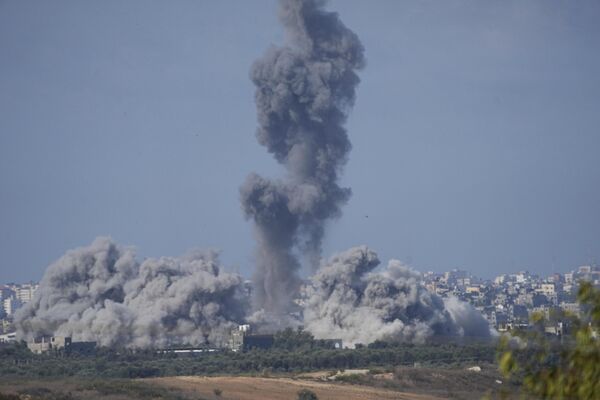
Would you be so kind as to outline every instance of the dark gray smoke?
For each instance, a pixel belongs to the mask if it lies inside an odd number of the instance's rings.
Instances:
[[[398,260],[391,260],[382,272],[372,272],[380,264],[377,255],[365,246],[350,249],[333,257],[316,274],[307,288],[304,311],[304,326],[317,338],[342,338],[345,344],[352,346],[357,343],[367,344],[379,339],[419,343],[436,336],[453,337],[480,337],[485,338],[490,336],[489,324],[478,311],[466,303],[454,298],[444,300],[422,287],[420,274],[403,265]]]
[[[16,315],[16,325],[21,338],[28,339],[43,335],[71,336],[75,340],[96,341],[103,346],[148,347],[163,348],[174,344],[221,345],[231,328],[243,321],[246,313],[241,276],[221,271],[216,252],[197,251],[180,258],[147,259],[139,264],[131,248],[119,246],[108,238],[98,238],[89,246],[76,249],[68,252],[48,268],[32,301],[26,304]]]
[[[359,81],[356,71],[364,66],[363,48],[357,36],[340,21],[337,14],[323,10],[323,0],[281,0],[280,19],[287,33],[287,45],[269,49],[264,57],[254,63],[250,76],[256,87],[256,101],[259,125],[256,135],[258,140],[288,171],[283,181],[273,181],[251,174],[240,189],[242,206],[246,216],[254,220],[258,245],[257,266],[254,276],[255,288],[255,306],[277,315],[289,309],[290,300],[297,292],[299,284],[297,274],[300,264],[296,254],[301,253],[308,257],[309,264],[316,268],[320,260],[322,239],[326,220],[340,216],[340,208],[350,197],[351,189],[338,186],[338,176],[347,159],[351,146],[344,127],[348,110],[354,103],[356,87]]]

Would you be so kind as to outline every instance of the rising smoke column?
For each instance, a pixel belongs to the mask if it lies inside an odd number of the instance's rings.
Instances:
[[[336,13],[324,11],[320,0],[281,0],[280,18],[287,35],[286,46],[269,48],[264,57],[255,62],[251,70],[251,78],[256,87],[256,101],[259,126],[256,134],[258,141],[288,170],[284,180],[274,182],[252,173],[240,189],[242,207],[246,216],[254,220],[258,246],[254,298],[256,307],[277,314],[286,310],[299,285],[297,274],[300,264],[295,251],[306,255],[310,264],[316,269],[320,259],[322,238],[326,221],[340,215],[340,208],[350,197],[351,189],[338,186],[338,176],[347,159],[351,146],[344,127],[348,111],[355,99],[355,89],[359,82],[356,71],[364,66],[363,48],[357,36],[340,21]]]
[[[420,274],[396,260],[391,260],[382,272],[373,272],[380,262],[377,255],[365,246],[359,246],[348,250],[333,257],[313,277],[307,288],[304,309],[304,327],[317,338],[342,338],[345,344],[352,346],[357,343],[367,344],[377,340],[386,340],[421,343],[434,336],[455,337],[490,337],[490,327],[481,314],[470,305],[455,298],[443,299],[422,287]]]
[[[232,327],[243,321],[246,312],[241,276],[221,271],[216,252],[196,251],[180,258],[164,257],[157,259],[146,259],[141,264],[137,262],[133,249],[120,246],[108,238],[98,238],[89,246],[72,250],[48,267],[33,300],[16,313],[16,324],[20,338],[27,339],[43,335],[71,336],[74,340],[95,341],[104,346],[121,346],[137,348],[166,347],[173,344],[221,345]]]

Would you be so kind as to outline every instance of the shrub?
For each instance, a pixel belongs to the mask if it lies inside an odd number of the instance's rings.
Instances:
[[[303,389],[298,392],[297,396],[297,400],[318,400],[318,398],[316,394],[312,391],[308,389]]]
[[[574,333],[569,337],[563,338],[562,342],[548,339],[544,329],[546,321],[542,315],[533,314],[534,330],[515,333],[519,342],[512,341],[505,337],[501,343],[499,359],[500,367],[505,376],[522,380],[525,391],[529,394],[546,399],[597,399],[600,392],[600,325],[600,291],[587,282],[581,282],[578,296],[578,300],[584,313],[583,317],[572,316],[570,323]]]

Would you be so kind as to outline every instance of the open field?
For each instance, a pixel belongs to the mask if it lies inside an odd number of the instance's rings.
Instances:
[[[485,366],[479,373],[463,369],[398,367],[393,372],[372,370],[365,374],[346,374],[334,381],[330,380],[335,371],[326,371],[307,373],[289,376],[269,377],[169,377],[148,379],[163,386],[188,390],[194,390],[203,397],[210,396],[216,388],[222,390],[221,398],[229,400],[292,399],[299,389],[306,388],[315,392],[322,399],[441,399],[478,399],[487,394],[497,394],[502,391],[514,393],[516,388],[502,383],[502,378],[494,366]]]
[[[0,393],[17,397],[4,397],[0,394],[0,400],[58,400],[93,399],[112,400],[139,399],[187,400],[294,400],[300,389],[309,389],[317,394],[320,400],[363,400],[372,399],[393,400],[477,399],[488,393],[496,394],[506,385],[497,383],[499,376],[497,371],[490,366],[477,373],[463,369],[437,368],[416,368],[400,367],[392,371],[372,370],[361,375],[346,374],[337,380],[330,380],[335,371],[325,371],[308,373],[266,376],[186,376],[137,379],[48,378],[42,379],[16,379],[0,378]]]
[[[388,389],[333,382],[323,382],[286,378],[236,377],[173,377],[171,378],[156,378],[152,380],[166,386],[182,389],[186,391],[194,391],[204,398],[217,398],[214,393],[215,389],[223,390],[219,398],[226,400],[261,400],[265,399],[280,400],[286,400],[295,399],[298,391],[304,388],[314,391],[321,400],[365,400],[370,399],[393,400],[434,400],[440,398],[434,396],[393,391]]]
[[[174,400],[295,400],[299,390],[306,388],[315,392],[321,400],[364,400],[371,399],[394,400],[436,400],[442,398],[430,395],[398,392],[392,390],[345,383],[321,382],[288,378],[239,377],[168,377],[137,380],[118,380],[84,381],[62,380],[25,381],[0,384],[0,400],[101,400],[151,399]]]

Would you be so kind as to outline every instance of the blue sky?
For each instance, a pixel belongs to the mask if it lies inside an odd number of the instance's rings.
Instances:
[[[485,277],[522,269],[544,274],[588,263],[600,255],[600,51],[600,3],[593,1],[364,1],[336,0],[328,4],[364,42],[368,62],[347,127],[354,146],[342,180],[354,193],[341,219],[330,224],[324,245],[325,256],[357,244],[369,244],[383,259],[398,258],[421,270],[466,269]],[[136,246],[141,257],[180,254],[193,247],[221,248],[223,262],[249,276],[252,269],[254,244],[251,224],[244,220],[239,206],[238,187],[252,170],[274,178],[284,173],[254,138],[256,121],[249,67],[272,44],[282,43],[283,34],[277,20],[275,1],[0,1],[0,277],[0,281],[39,280],[46,266],[68,249],[90,243],[97,235],[109,235],[121,243]]]

